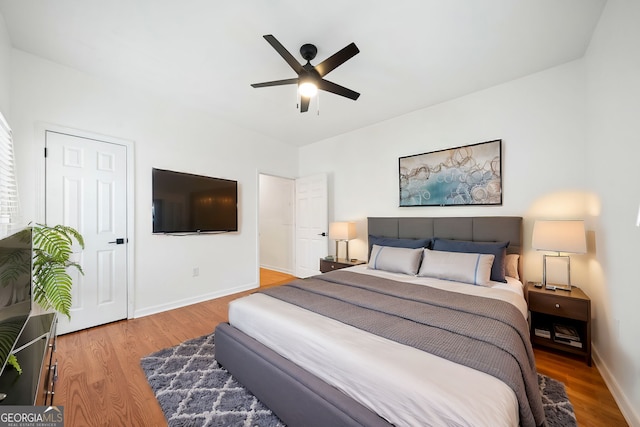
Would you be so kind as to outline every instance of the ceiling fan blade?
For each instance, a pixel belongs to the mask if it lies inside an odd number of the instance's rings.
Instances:
[[[336,94],[353,100],[357,100],[360,94],[354,91],[324,79],[318,80],[318,88],[322,90]]]
[[[310,101],[310,97],[301,97],[300,106],[300,111],[301,113],[309,111],[308,110]]]
[[[302,66],[284,46],[272,35],[264,35],[265,40],[275,49],[290,66],[297,74],[300,74],[303,70]]]
[[[319,74],[321,78],[360,52],[355,43],[352,43],[347,46],[330,57],[325,60],[321,63],[315,66],[316,70]]]
[[[293,84],[297,84],[298,82],[298,78],[292,78],[290,79],[286,79],[274,81],[272,81],[260,83],[251,84],[252,87],[257,88],[275,86]]]

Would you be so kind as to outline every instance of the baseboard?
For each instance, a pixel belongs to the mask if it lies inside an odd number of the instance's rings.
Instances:
[[[207,301],[214,299],[249,290],[256,289],[260,286],[257,282],[249,284],[226,289],[224,290],[196,296],[197,297],[188,298],[172,302],[168,304],[163,304],[136,310],[133,317],[136,318],[142,317],[159,313],[174,309],[180,308],[194,304]]]
[[[260,265],[260,268],[262,268],[278,272],[291,275],[294,275],[294,271],[289,270],[274,266],[268,265]]]
[[[621,389],[618,383],[611,373],[606,364],[600,356],[595,346],[592,346],[592,353],[593,361],[600,373],[624,417],[628,424],[632,427],[640,427],[640,416]]]

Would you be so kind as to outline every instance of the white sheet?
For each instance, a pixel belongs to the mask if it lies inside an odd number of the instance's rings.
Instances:
[[[232,325],[357,400],[397,426],[515,426],[519,424],[517,397],[506,384],[492,376],[395,342],[380,337],[262,294],[254,294],[231,302],[229,310],[229,320]],[[419,284],[444,288],[461,292],[518,301],[517,283],[496,285],[495,289],[439,280],[404,276],[407,281],[420,280]],[[366,274],[381,275],[379,271],[360,268],[351,269]]]

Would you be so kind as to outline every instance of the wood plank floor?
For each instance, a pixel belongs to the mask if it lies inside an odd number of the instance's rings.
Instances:
[[[66,426],[166,426],[166,420],[147,382],[139,363],[142,357],[156,351],[211,332],[219,322],[227,321],[227,308],[230,301],[253,291],[241,293],[142,318],[117,322],[58,337],[57,356],[59,366],[59,378],[56,387],[55,404],[64,406]],[[580,426],[627,426],[626,422],[596,368],[587,366],[583,361],[552,353],[545,350],[535,349],[538,371],[565,383]],[[273,286],[289,282],[293,276],[267,270],[261,270],[261,286]]]

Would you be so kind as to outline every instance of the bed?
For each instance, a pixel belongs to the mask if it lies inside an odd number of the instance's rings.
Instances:
[[[239,299],[230,304],[229,323],[220,324],[215,331],[216,359],[289,426],[485,425],[490,426],[543,425],[544,417],[535,375],[535,364],[530,346],[520,270],[522,246],[522,217],[450,217],[428,218],[394,217],[390,218],[368,218],[370,264],[328,273]],[[413,271],[417,252],[420,258],[416,275],[403,273]],[[475,325],[476,332],[466,332],[467,324]],[[431,250],[423,248],[435,244],[439,245]],[[502,280],[493,280],[500,271]]]

